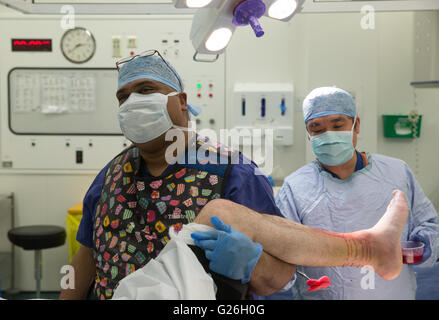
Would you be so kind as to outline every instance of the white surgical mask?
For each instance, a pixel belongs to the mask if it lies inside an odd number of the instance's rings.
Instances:
[[[171,96],[178,95],[178,92],[172,92],[167,95],[159,93],[147,94],[131,93],[127,100],[120,106],[118,116],[119,121],[122,132],[126,138],[135,143],[146,143],[160,136],[174,126],[167,110],[168,97]]]

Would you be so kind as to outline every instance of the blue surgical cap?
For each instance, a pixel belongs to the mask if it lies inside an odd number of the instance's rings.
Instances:
[[[135,80],[142,79],[149,79],[157,81],[166,85],[172,88],[178,92],[183,92],[184,88],[181,78],[178,74],[173,66],[168,61],[164,62],[162,58],[153,54],[152,56],[139,57],[123,64],[118,77],[118,89],[119,89],[126,84]],[[191,113],[196,116],[201,112],[200,108],[194,105],[188,104],[188,108]]]
[[[201,108],[197,106],[191,104],[187,104],[188,109],[192,115],[193,114],[194,116],[198,116],[200,114],[201,110]]]
[[[311,91],[305,99],[303,103],[303,115],[305,124],[310,120],[318,117],[335,114],[343,114],[353,118],[355,117],[357,112],[354,99],[347,91],[334,87],[320,87],[322,88],[317,88]]]
[[[172,88],[178,92],[182,92],[184,88],[180,77],[174,68],[168,61],[164,62],[162,58],[156,55],[151,55],[153,56],[139,57],[123,64],[119,73],[118,80],[118,89],[130,82],[140,79],[151,79],[162,83]]]

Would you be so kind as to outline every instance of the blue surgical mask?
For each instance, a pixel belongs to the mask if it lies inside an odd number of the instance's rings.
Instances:
[[[353,138],[353,131],[356,121],[356,117],[351,131],[326,131],[325,133],[315,136],[310,136],[313,151],[318,160],[324,164],[330,166],[337,166],[345,163],[351,159],[354,153]]]

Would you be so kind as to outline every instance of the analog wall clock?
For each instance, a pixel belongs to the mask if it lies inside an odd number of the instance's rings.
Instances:
[[[96,48],[96,43],[94,38],[91,32],[84,28],[78,27],[73,29],[67,30],[64,34],[61,40],[61,50],[65,58],[71,62],[79,64],[84,63],[90,60],[93,56],[95,52]]]

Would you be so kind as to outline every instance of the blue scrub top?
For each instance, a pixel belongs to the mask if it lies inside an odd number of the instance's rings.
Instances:
[[[275,203],[273,191],[269,181],[265,175],[255,175],[254,173],[257,166],[253,161],[247,160],[244,163],[244,156],[240,153],[239,160],[239,164],[233,164],[228,177],[224,198],[245,206],[258,212],[277,215],[283,217]],[[105,177],[109,164],[107,164],[99,173],[94,180],[86,194],[83,201],[83,216],[77,234],[76,240],[86,247],[93,248],[93,228],[96,209],[99,201],[104,183]],[[163,174],[171,173],[174,165],[169,165]],[[150,176],[145,166],[144,166],[143,176]]]

